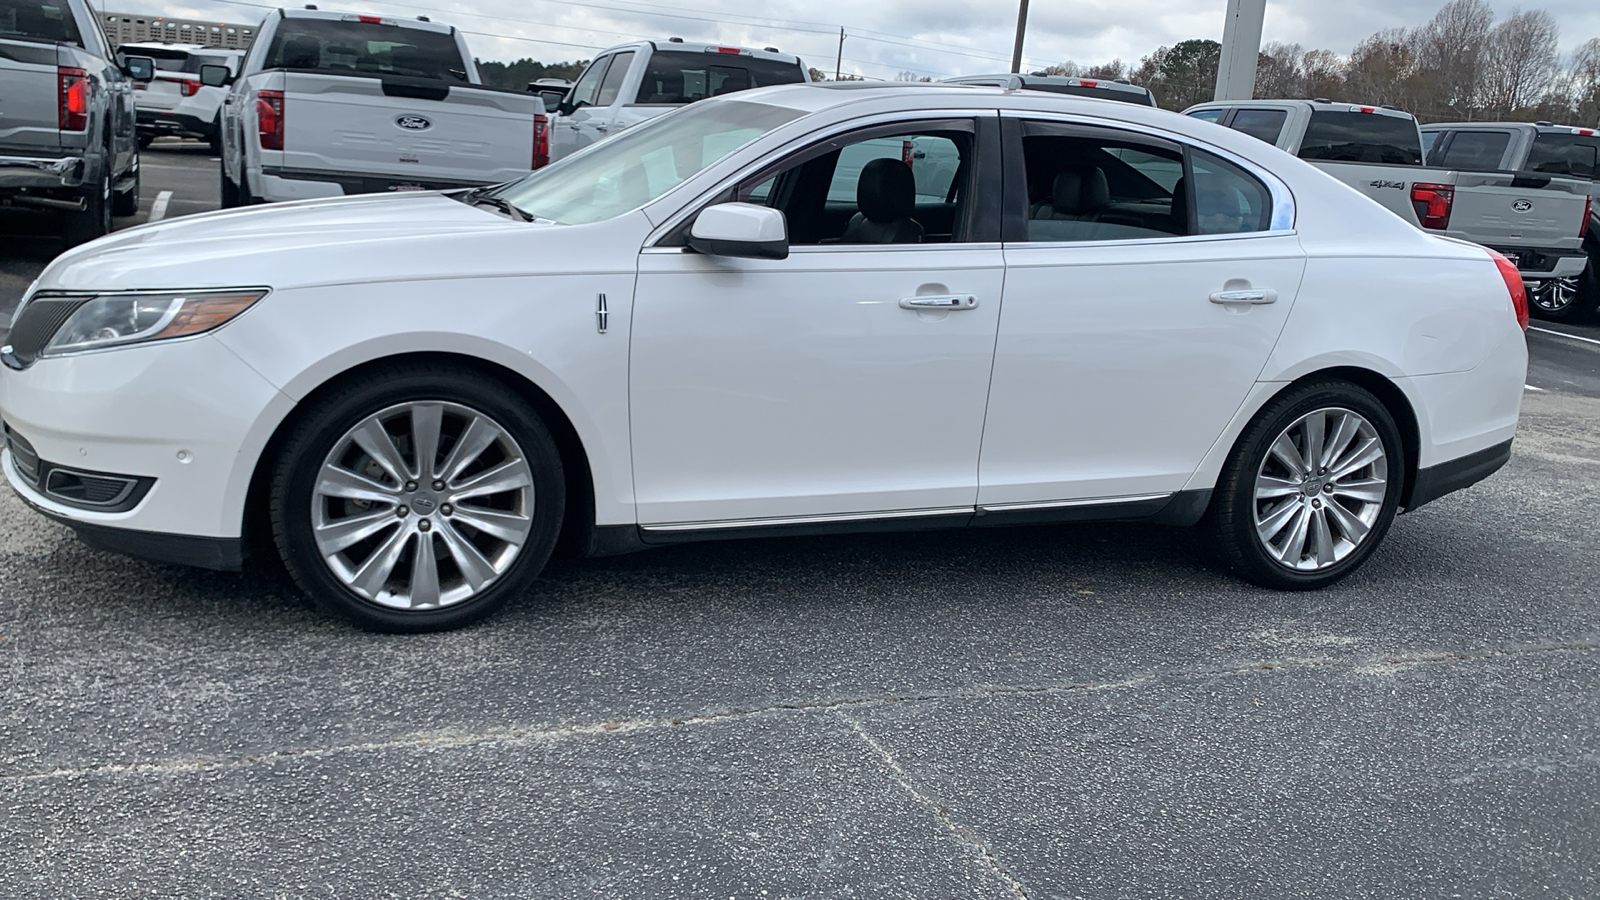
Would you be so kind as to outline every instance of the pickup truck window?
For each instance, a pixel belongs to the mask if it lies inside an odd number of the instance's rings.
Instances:
[[[710,97],[756,87],[804,82],[804,74],[798,64],[728,54],[659,50],[651,56],[635,102],[643,104],[685,104]]]
[[[388,24],[293,17],[282,20],[274,37],[263,69],[283,68],[314,71],[332,75],[380,77],[388,75],[467,81],[467,69],[454,38],[446,33]]]
[[[616,54],[601,84],[596,105],[603,107],[610,106],[616,99],[631,66],[634,53],[630,51]]]
[[[0,37],[16,38],[63,43],[82,46],[83,42],[72,12],[66,3],[49,0],[0,0]]]
[[[582,74],[571,91],[568,101],[574,109],[581,106],[593,106],[603,78],[611,61],[612,56],[602,56],[595,59]]]
[[[1395,165],[1420,165],[1422,161],[1420,132],[1413,118],[1384,114],[1320,110],[1312,113],[1298,156],[1302,159],[1347,162],[1362,162]]]
[[[648,121],[574,155],[560,160],[498,190],[496,195],[532,216],[565,224],[586,224],[611,219],[649,203],[749,142],[803,114],[800,110],[751,102],[729,102],[696,107]]]
[[[1600,153],[1600,138],[1569,134],[1541,133],[1536,137],[1524,168],[1531,171],[1590,179],[1595,180],[1597,172],[1597,157]]]
[[[1276,144],[1287,117],[1287,111],[1280,109],[1260,109],[1246,108],[1237,111],[1228,127],[1257,138],[1269,144]]]
[[[1487,132],[1471,131],[1458,131],[1434,155],[1434,165],[1468,171],[1484,172],[1498,170],[1512,134],[1504,131]]]

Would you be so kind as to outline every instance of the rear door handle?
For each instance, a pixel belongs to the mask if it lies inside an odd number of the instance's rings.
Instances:
[[[1212,292],[1209,298],[1212,303],[1223,304],[1242,304],[1261,305],[1274,303],[1278,298],[1277,291],[1270,289],[1248,289]]]
[[[974,308],[978,305],[976,297],[969,295],[947,296],[920,296],[900,299],[899,304],[900,308],[915,310],[969,310]]]

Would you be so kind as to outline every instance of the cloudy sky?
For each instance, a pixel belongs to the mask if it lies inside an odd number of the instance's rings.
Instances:
[[[463,29],[478,58],[506,60],[527,57],[549,62],[589,57],[598,49],[629,40],[677,35],[688,40],[777,47],[801,55],[809,65],[833,71],[840,25],[846,29],[843,71],[887,79],[904,70],[937,77],[1007,70],[1016,17],[1016,0],[771,0],[762,4],[732,0],[478,0],[464,3],[445,0],[322,0],[322,7],[401,15],[425,14]],[[1225,0],[1032,0],[1025,59],[1033,69],[1068,59],[1091,64],[1117,58],[1133,63],[1157,46],[1192,38],[1221,38]],[[1264,38],[1345,53],[1368,34],[1384,28],[1415,25],[1428,20],[1445,0],[1268,0]],[[266,11],[259,5],[203,0],[96,0],[112,11],[201,17],[241,23],[259,20]],[[1548,9],[1561,25],[1563,51],[1600,34],[1600,3],[1595,0],[1533,0],[1522,5]],[[1491,2],[1498,15],[1509,13],[1512,2]]]

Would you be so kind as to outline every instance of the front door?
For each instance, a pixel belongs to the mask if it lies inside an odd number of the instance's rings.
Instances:
[[[1216,155],[1130,132],[1028,121],[1013,133],[1007,182],[1018,190],[1010,196],[1005,251],[1008,273],[982,457],[979,505],[986,510],[1154,501],[1181,490],[1246,398],[1283,329],[1303,275],[1305,257],[1289,223],[1286,191],[1276,198],[1265,180]]]
[[[785,211],[792,247],[787,260],[715,258],[672,246],[648,248],[640,257],[632,333],[630,405],[639,521],[646,529],[926,515],[960,517],[971,513],[976,498],[978,460],[1003,280],[1003,262],[992,215],[980,225],[976,204],[999,201],[973,186],[998,183],[997,148],[980,147],[972,120],[910,123],[846,135],[798,152],[720,198],[764,203]],[[980,178],[980,161],[992,167],[993,179]]]

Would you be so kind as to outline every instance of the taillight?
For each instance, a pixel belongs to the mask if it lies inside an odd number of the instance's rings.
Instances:
[[[546,114],[535,114],[534,119],[533,146],[531,168],[537,169],[549,164],[549,120]]]
[[[1589,226],[1589,222],[1593,211],[1593,194],[1586,197],[1586,204],[1584,214],[1580,223],[1579,236],[1581,238],[1585,237]]]
[[[1527,293],[1521,274],[1514,263],[1504,255],[1494,250],[1486,251],[1491,255],[1509,292],[1518,324],[1524,330],[1528,329],[1530,320]]]
[[[90,85],[86,71],[80,68],[58,67],[59,130],[79,132],[87,130]]]
[[[258,133],[261,150],[282,150],[284,146],[284,129],[285,105],[283,92],[274,90],[260,90],[257,95],[256,109],[258,121]]]
[[[1411,200],[1421,226],[1428,229],[1444,230],[1448,228],[1452,209],[1454,188],[1450,185],[1426,183],[1414,183],[1411,189]]]
[[[196,95],[203,84],[197,80],[195,81],[182,80],[179,82],[181,95],[184,97],[190,97]]]

